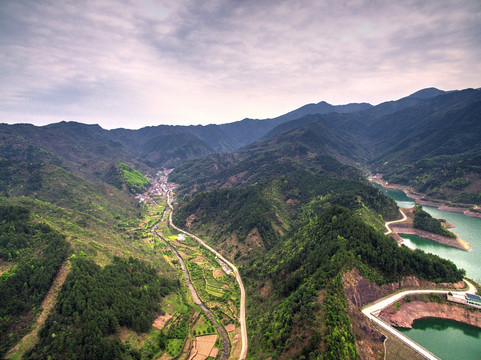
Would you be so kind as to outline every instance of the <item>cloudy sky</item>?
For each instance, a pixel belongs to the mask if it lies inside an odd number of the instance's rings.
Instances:
[[[356,0],[177,0],[95,1],[69,0],[0,0],[0,122],[10,123],[25,122],[41,125],[64,120],[98,124],[107,129],[120,127],[131,128],[162,124],[203,124],[233,122],[247,117],[256,118],[275,117],[308,103],[324,100],[332,104],[367,102],[374,104],[403,97],[422,88],[433,86],[445,90],[481,87],[481,0],[416,0],[412,1]]]

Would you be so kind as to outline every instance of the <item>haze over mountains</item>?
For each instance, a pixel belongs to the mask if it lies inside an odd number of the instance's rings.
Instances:
[[[259,141],[264,144],[293,141],[301,144],[314,153],[328,154],[345,163],[367,166],[372,170],[384,173],[388,179],[416,186],[424,192],[435,194],[439,197],[450,197],[452,193],[466,193],[455,200],[470,202],[478,202],[480,179],[476,164],[479,160],[481,137],[480,109],[481,91],[470,89],[448,92],[429,87],[399,100],[387,102],[374,106],[365,103],[334,106],[326,103],[308,104],[279,117],[264,120],[246,119],[229,124],[200,126],[170,126],[162,125],[134,130],[120,129],[106,130],[97,125],[88,125],[72,122],[63,122],[40,127],[24,124],[12,125],[0,124],[0,150],[3,158],[7,159],[51,163],[62,166],[75,174],[94,180],[101,180],[107,168],[118,159],[123,159],[143,169],[163,167],[175,167],[187,161],[198,159],[214,153],[231,153]],[[445,179],[433,179],[433,173],[437,173],[442,165],[455,170],[461,163],[463,170],[453,178],[450,169]],[[422,174],[413,174],[410,165],[419,161],[428,161],[429,165]],[[463,189],[445,184],[452,183],[468,183]]]

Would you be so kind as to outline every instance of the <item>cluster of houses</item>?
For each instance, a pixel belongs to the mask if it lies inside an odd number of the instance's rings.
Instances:
[[[140,202],[145,202],[149,203],[153,202],[152,196],[166,196],[173,197],[174,186],[168,183],[168,176],[174,169],[164,169],[156,173],[156,179],[151,178],[147,177],[151,183],[149,190],[143,193],[136,196],[136,199]]]

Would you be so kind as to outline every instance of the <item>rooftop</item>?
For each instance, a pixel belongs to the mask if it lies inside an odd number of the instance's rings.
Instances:
[[[481,303],[481,296],[473,294],[468,294],[467,292],[466,297],[467,299],[473,301]]]

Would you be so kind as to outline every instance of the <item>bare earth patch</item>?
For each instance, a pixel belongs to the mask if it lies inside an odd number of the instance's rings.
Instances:
[[[427,317],[432,317],[446,319],[450,319],[481,328],[481,311],[464,306],[451,303],[439,303],[418,301],[404,302],[398,310],[394,305],[381,311],[379,317],[384,321],[392,326],[408,328],[411,328],[414,320]]]
[[[160,330],[172,319],[172,315],[168,314],[164,314],[166,315],[162,315],[155,319],[153,326],[154,327]]]
[[[213,276],[215,279],[220,278],[224,276],[223,270],[218,268],[213,270]]]
[[[233,324],[229,324],[225,326],[226,331],[229,332],[233,332],[235,329],[235,325]]]

